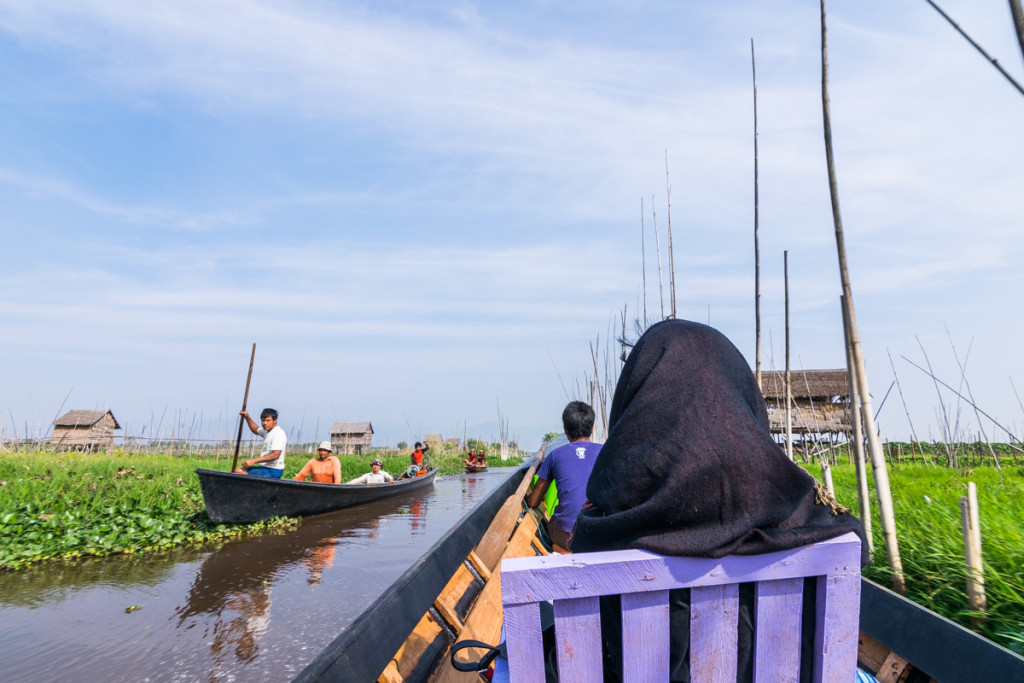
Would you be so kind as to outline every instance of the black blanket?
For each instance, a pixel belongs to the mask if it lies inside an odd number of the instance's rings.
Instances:
[[[666,555],[720,557],[729,554],[756,554],[792,548],[854,532],[865,538],[860,520],[820,501],[813,478],[792,462],[771,438],[765,404],[749,366],[732,343],[716,329],[690,321],[672,320],[653,325],[638,341],[623,368],[612,403],[609,436],[596,461],[587,489],[588,504],[578,517],[571,543],[573,552],[640,548]]]

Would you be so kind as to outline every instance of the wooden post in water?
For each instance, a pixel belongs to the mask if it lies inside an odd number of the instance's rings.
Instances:
[[[970,609],[975,612],[984,612],[987,608],[987,604],[984,584],[980,528],[976,486],[974,482],[968,482],[968,495],[960,498],[961,518],[966,566],[968,599]],[[976,629],[984,620],[978,616],[972,616],[972,624]]]
[[[874,422],[869,390],[856,322],[854,305],[847,267],[845,247],[839,203],[832,144],[828,80],[826,7],[825,0],[820,0],[822,57],[822,89],[823,123],[828,174],[841,281],[850,332],[852,357],[857,375],[864,425],[867,435],[879,504],[879,509],[888,560],[895,592],[906,595],[905,581],[898,546],[891,493],[884,455]]]
[[[789,309],[788,268],[788,251],[784,251],[784,289],[785,311],[785,409],[786,431],[786,454],[790,460],[794,460],[792,441],[792,409],[790,358],[790,332]]]
[[[850,415],[852,430],[852,443],[858,489],[858,502],[860,517],[865,530],[870,558],[874,551],[870,502],[870,497],[865,464],[864,441],[862,427],[859,391],[857,385],[857,376],[853,369],[850,336],[850,327],[846,313],[846,307],[841,302],[843,312],[844,332],[844,345],[846,353],[850,398]]]

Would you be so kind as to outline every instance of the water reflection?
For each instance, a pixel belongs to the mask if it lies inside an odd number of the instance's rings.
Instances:
[[[511,473],[492,472],[437,480],[432,490],[305,519],[297,528],[226,543],[219,547],[117,557],[71,565],[43,566],[20,572],[0,572],[0,653],[5,681],[69,680],[156,681],[287,680],[299,672],[469,509]],[[125,612],[130,605],[142,606],[137,611]]]

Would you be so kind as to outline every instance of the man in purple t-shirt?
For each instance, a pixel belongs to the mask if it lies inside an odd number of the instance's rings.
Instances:
[[[555,551],[565,554],[569,553],[571,534],[577,517],[586,499],[586,486],[601,446],[588,440],[592,433],[595,417],[593,408],[580,400],[568,403],[562,414],[563,428],[570,443],[561,446],[548,453],[537,472],[537,481],[526,500],[529,507],[534,508],[542,502],[546,491],[552,481],[556,482],[559,502],[547,527]]]

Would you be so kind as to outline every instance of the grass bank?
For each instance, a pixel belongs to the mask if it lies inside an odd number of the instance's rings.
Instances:
[[[1003,466],[1002,472],[989,467],[960,470],[917,464],[904,464],[890,469],[890,477],[899,546],[909,598],[970,629],[972,616],[980,616],[984,619],[977,632],[1024,656],[1024,468]],[[975,614],[967,608],[966,577],[961,530],[959,500],[966,492],[969,480],[977,484],[983,549],[984,575],[988,606],[984,614]],[[886,558],[873,483],[871,483],[871,502],[875,551],[871,565],[864,575],[887,587],[892,585]],[[857,512],[856,472],[852,465],[841,464],[832,468],[838,501]],[[817,467],[808,467],[811,474],[821,475]]]
[[[110,453],[61,453],[38,451],[33,452],[0,452],[0,569],[17,569],[32,563],[48,560],[72,561],[82,557],[132,553],[217,540],[297,525],[298,520],[279,518],[251,524],[215,524],[207,517],[194,468],[228,470],[231,458],[195,457]],[[454,475],[463,470],[461,453],[430,451],[432,463],[440,467],[442,474]],[[351,479],[369,471],[373,456],[341,456],[344,480]],[[398,477],[410,464],[408,455],[383,456],[384,469]],[[310,456],[301,452],[287,455],[285,477],[294,477]],[[518,464],[522,459],[513,459],[500,464]]]

